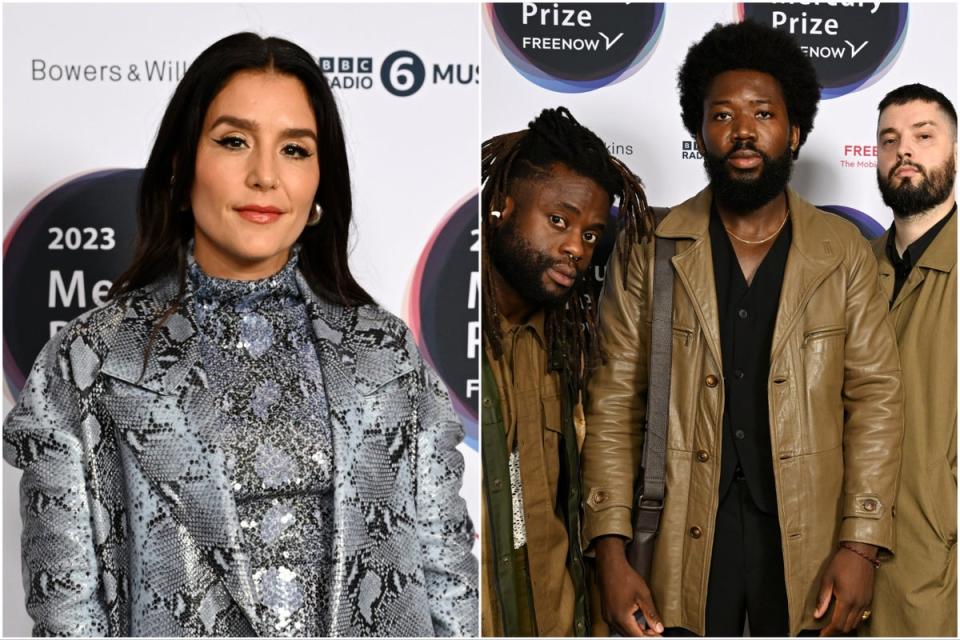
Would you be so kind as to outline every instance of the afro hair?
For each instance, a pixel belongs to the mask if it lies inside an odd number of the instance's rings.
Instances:
[[[790,124],[799,127],[799,143],[794,158],[812,129],[820,97],[820,87],[814,66],[793,38],[787,34],[751,20],[723,25],[717,24],[697,43],[691,46],[678,73],[678,84],[682,117],[685,128],[695,137],[700,134],[704,115],[704,101],[711,82],[717,75],[726,71],[744,69],[768,73],[778,81],[786,103]]]

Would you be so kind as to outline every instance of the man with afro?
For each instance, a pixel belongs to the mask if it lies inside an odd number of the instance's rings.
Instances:
[[[671,210],[654,233],[675,240],[671,372],[648,371],[654,243],[625,240],[629,260],[611,260],[599,309],[599,343],[606,360],[591,376],[583,453],[584,543],[596,552],[604,615],[613,630],[625,635],[740,636],[746,625],[755,637],[848,632],[869,615],[876,565],[894,550],[893,517],[903,431],[900,365],[872,250],[854,225],[813,207],[788,187],[792,165],[813,126],[820,92],[814,69],[791,36],[751,21],[715,27],[689,49],[678,76],[682,119],[701,152],[709,182],[704,190]],[[664,499],[649,583],[629,566],[624,547],[632,538],[631,515],[641,456],[648,379],[670,375]]]

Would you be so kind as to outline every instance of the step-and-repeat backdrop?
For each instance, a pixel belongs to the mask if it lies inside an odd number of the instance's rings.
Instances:
[[[387,309],[404,319],[414,331],[423,354],[440,372],[466,428],[464,491],[474,521],[479,528],[479,457],[477,451],[479,304],[477,213],[479,93],[478,41],[481,31],[478,7],[470,4],[318,4],[20,5],[3,7],[3,191],[4,253],[3,298],[4,413],[9,410],[40,347],[63,323],[102,302],[104,294],[132,255],[136,187],[163,111],[177,83],[194,57],[219,38],[240,30],[280,36],[296,42],[316,57],[334,88],[346,132],[354,188],[355,218],[351,267],[358,281]],[[29,635],[31,627],[24,608],[19,555],[18,471],[3,464],[3,635]]]
[[[707,182],[700,154],[681,122],[676,75],[689,47],[715,24],[751,18],[792,35],[815,65],[823,89],[818,116],[793,171],[792,187],[809,201],[855,222],[867,238],[877,235],[891,223],[892,215],[884,206],[876,185],[876,136],[877,104],[888,91],[903,84],[920,82],[936,88],[957,104],[957,8],[955,4],[861,3],[625,3],[486,3],[483,8],[482,64],[484,71],[481,115],[483,138],[522,128],[545,107],[567,106],[579,121],[593,130],[643,180],[651,205],[675,206],[700,190]],[[604,259],[613,237],[609,233],[595,255],[595,276],[602,279]]]

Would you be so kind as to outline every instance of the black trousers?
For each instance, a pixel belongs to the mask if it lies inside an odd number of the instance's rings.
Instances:
[[[727,494],[720,503],[717,515],[708,588],[706,615],[706,636],[743,636],[747,620],[750,636],[787,636],[789,632],[789,621],[778,516],[760,511],[751,498],[745,481],[740,477],[733,481]],[[693,636],[688,629],[670,628],[663,634],[670,636]]]

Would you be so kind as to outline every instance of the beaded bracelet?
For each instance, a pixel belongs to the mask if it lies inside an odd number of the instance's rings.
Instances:
[[[876,569],[880,568],[881,564],[877,559],[871,558],[853,547],[845,542],[839,542],[839,547],[845,549],[854,553],[862,558],[868,562]]]

